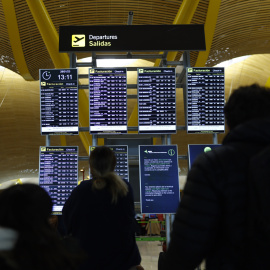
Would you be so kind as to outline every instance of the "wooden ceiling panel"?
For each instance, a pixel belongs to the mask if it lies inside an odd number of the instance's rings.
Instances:
[[[214,37],[210,53],[206,65],[211,66],[234,57],[255,53],[269,53],[270,20],[269,22],[270,5],[268,1],[250,0],[248,1],[222,0],[221,3]],[[91,1],[85,0],[43,0],[44,4],[52,20],[57,31],[61,25],[98,25],[127,24],[128,12],[134,11],[133,24],[171,24],[175,17],[182,1],[169,1],[165,0],[147,1],[137,0],[133,1],[129,0],[108,1],[102,0]],[[52,68],[54,67],[41,36],[35,23],[26,1],[18,0],[14,1],[22,45],[26,61],[29,68],[30,72],[34,79],[38,80],[38,70],[41,68]],[[0,62],[2,65],[18,73],[11,48],[3,14],[3,9],[1,1],[0,3],[0,15],[1,36],[0,51],[1,55]],[[196,24],[204,24],[208,8],[209,0],[201,0],[198,6],[191,23]],[[191,52],[191,64],[194,65],[198,55],[198,52]],[[179,59],[182,53],[180,51],[175,58]]]
[[[244,1],[228,1],[223,0],[219,12],[214,38],[208,60],[206,64],[208,66],[212,66],[223,61],[228,60],[232,58],[250,54],[254,54],[269,53],[270,51],[269,43],[270,31],[270,20],[268,19],[270,14],[270,8],[269,1],[258,1],[254,0]]]
[[[10,43],[5,18],[2,2],[0,1],[0,48],[0,65],[4,66],[17,73],[19,73],[14,58]]]

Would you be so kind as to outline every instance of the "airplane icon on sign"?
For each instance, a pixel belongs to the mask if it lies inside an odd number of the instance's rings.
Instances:
[[[85,35],[83,34],[75,34],[77,35],[72,35],[72,47],[85,47]]]
[[[75,36],[76,40],[72,42],[76,43],[83,39],[84,39],[84,37],[78,38],[80,37]]]

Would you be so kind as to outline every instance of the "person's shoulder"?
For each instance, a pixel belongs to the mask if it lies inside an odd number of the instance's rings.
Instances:
[[[133,190],[131,184],[127,181],[123,179],[123,180],[126,184],[128,188],[129,191],[133,192]]]
[[[126,184],[128,187],[131,187],[130,183],[124,179],[122,179]]]
[[[92,180],[85,180],[81,181],[79,186],[84,187],[92,186]]]
[[[209,157],[214,158],[221,157],[225,158],[230,156],[235,153],[236,153],[236,148],[230,145],[220,145],[220,146],[215,148],[210,151],[205,153],[206,156]]]
[[[197,158],[194,163],[194,165],[208,163],[216,163],[223,162],[228,159],[230,159],[234,156],[236,152],[235,148],[227,145],[219,145],[221,146],[217,147],[214,148],[210,151],[200,154]]]
[[[212,177],[213,178],[217,178],[217,175],[223,175],[225,171],[229,170],[233,170],[234,167],[239,163],[238,161],[241,157],[234,147],[226,145],[222,145],[215,148],[210,151],[201,154],[195,159],[189,172],[189,178],[193,179],[198,177],[199,179],[203,175],[208,176],[204,178]]]
[[[86,180],[81,182],[80,183],[73,191],[73,193],[74,193],[81,192],[79,193],[86,191],[90,189],[92,185],[92,181],[90,180]]]

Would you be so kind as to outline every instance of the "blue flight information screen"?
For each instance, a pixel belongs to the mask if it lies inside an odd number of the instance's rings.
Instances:
[[[189,144],[188,147],[188,157],[189,169],[190,169],[195,160],[200,154],[208,152],[217,147],[221,146],[221,144]]]
[[[225,129],[225,120],[223,111],[225,99],[225,76],[224,78],[225,71],[223,67],[217,67],[211,68],[207,67],[199,68],[193,68],[189,67],[187,70],[187,130],[188,133],[224,133]]]
[[[78,146],[41,146],[39,156],[39,185],[47,191],[52,199],[53,203],[53,214],[61,214],[63,206],[73,190],[77,186],[78,182]]]
[[[89,129],[91,134],[108,133],[127,133],[127,68],[89,68],[89,93],[90,103],[89,101],[90,122]]]
[[[141,213],[176,213],[180,200],[179,176],[178,171],[178,162],[177,145],[140,145],[139,150],[140,183],[141,197]]]
[[[46,70],[40,69],[40,103],[41,135],[77,135],[79,132],[78,105],[78,73],[77,69],[48,69]]]
[[[168,134],[172,133],[176,133],[176,83],[175,68],[138,68],[137,72],[138,76],[138,111],[139,133],[151,134],[160,133]]]

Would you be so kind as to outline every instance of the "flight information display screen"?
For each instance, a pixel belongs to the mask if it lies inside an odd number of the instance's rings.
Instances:
[[[139,157],[140,179],[141,201],[141,213],[176,213],[180,199],[179,177],[178,168],[178,162],[177,145],[145,145],[143,146],[139,146]]]
[[[138,68],[138,93],[139,115],[139,133],[147,133],[151,134],[156,133],[176,133],[176,91],[175,72],[175,68]]]
[[[138,74],[138,109],[139,133],[147,133],[151,134],[156,133],[176,133],[176,85],[175,68],[139,68],[137,72]]]
[[[61,214],[62,209],[66,201],[70,195],[73,189],[77,186],[78,182],[78,146],[72,146],[65,147],[53,146],[47,147],[45,146],[40,146],[39,165],[39,185],[47,191],[51,197],[53,201],[53,214]]]
[[[79,133],[78,112],[78,76],[77,69],[41,69],[39,74],[40,82],[40,101],[41,135],[71,135]]]
[[[211,151],[216,148],[221,146],[221,144],[189,144],[188,147],[188,159],[189,169],[190,169],[195,160],[200,154],[205,153]]]
[[[223,111],[225,100],[225,89],[224,68],[222,67],[212,68],[187,68],[187,133],[223,133],[225,130],[225,120]]]
[[[123,179],[127,181],[129,181],[129,177],[128,160],[128,146],[126,145],[105,145],[108,147],[113,151],[116,157],[117,161],[115,169],[116,174],[120,176]],[[95,146],[91,146],[90,148],[90,152],[95,149]]]
[[[90,133],[94,134],[97,133],[127,133],[127,68],[96,68],[94,69],[89,69],[89,93],[90,103],[89,101],[90,109]]]

